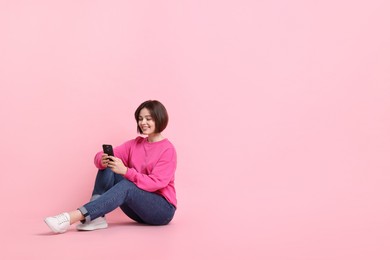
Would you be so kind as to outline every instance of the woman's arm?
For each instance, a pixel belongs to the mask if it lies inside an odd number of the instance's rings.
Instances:
[[[132,141],[133,143],[135,139],[126,142],[121,145],[114,148],[114,156],[120,159],[126,167],[128,167],[129,155],[131,148]],[[95,166],[99,169],[105,169],[107,166],[107,164],[103,164],[102,162],[102,158],[103,152],[102,150],[95,155],[94,162]]]
[[[176,168],[176,153],[173,148],[169,148],[163,152],[161,156],[151,172],[148,174],[144,174],[139,172],[133,168],[129,168],[124,176],[127,179],[134,183],[140,188],[147,191],[152,192],[156,191],[167,186],[168,186],[169,182],[173,179]]]

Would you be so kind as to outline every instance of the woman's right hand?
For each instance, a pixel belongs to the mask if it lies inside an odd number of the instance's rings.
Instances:
[[[107,154],[103,153],[101,158],[101,162],[102,166],[107,167],[108,165],[109,159]]]

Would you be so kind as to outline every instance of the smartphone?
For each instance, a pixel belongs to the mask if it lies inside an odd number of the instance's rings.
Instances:
[[[114,154],[112,145],[107,144],[103,144],[102,146],[103,148],[103,152],[108,155],[110,156],[114,156]],[[111,161],[113,160],[111,159],[110,159]]]

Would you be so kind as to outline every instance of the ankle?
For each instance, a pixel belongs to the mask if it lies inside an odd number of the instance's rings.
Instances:
[[[75,210],[75,211],[68,212],[68,213],[70,217],[70,223],[71,225],[77,222],[81,221],[85,219],[81,212],[79,210]]]

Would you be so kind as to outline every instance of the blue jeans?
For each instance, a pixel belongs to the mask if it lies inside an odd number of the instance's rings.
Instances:
[[[118,207],[130,218],[140,223],[155,225],[167,225],[172,219],[176,210],[177,209],[162,196],[157,194],[140,189],[132,182],[124,178],[122,175],[116,174],[108,168],[98,171],[92,195],[92,200],[88,203],[81,207],[79,209],[85,218],[85,223],[105,215]]]

